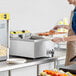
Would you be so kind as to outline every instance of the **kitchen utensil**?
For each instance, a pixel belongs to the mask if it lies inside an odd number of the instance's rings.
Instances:
[[[26,39],[12,38],[11,37],[10,46],[10,55],[15,56],[25,57],[34,58],[45,57],[49,57],[49,55],[51,55],[50,57],[52,57],[52,53],[50,52],[54,49],[55,45],[50,39],[42,38],[41,38],[37,36],[32,36],[33,38]]]

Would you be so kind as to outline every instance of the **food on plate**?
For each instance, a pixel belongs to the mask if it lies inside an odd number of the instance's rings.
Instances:
[[[53,30],[51,30],[48,32],[55,33],[55,31]]]
[[[44,32],[46,33],[38,33],[39,36],[49,36],[51,34],[48,32]]]
[[[42,71],[45,72],[50,75],[55,76],[59,76],[61,74],[59,72],[51,70],[46,70]]]
[[[46,70],[42,71],[48,73],[46,74],[54,75],[54,71],[50,70]]]
[[[7,48],[5,46],[1,45],[0,46],[0,56],[6,56],[7,50]]]
[[[51,34],[48,32],[42,34],[45,36],[49,36]]]
[[[43,36],[43,33],[38,33],[39,36]]]
[[[57,32],[53,30],[51,30],[48,32],[38,33],[39,36],[46,36],[59,34],[65,34],[67,32]]]
[[[58,71],[50,70],[42,70],[44,71],[40,73],[40,76],[49,76],[47,75],[52,76],[70,76],[65,73],[66,72],[62,73]]]
[[[55,32],[55,34],[65,34],[67,32]]]
[[[46,76],[47,75],[46,72],[42,72],[41,71],[40,76]]]
[[[50,30],[49,32],[51,36],[52,35],[56,33],[55,32],[54,30]]]

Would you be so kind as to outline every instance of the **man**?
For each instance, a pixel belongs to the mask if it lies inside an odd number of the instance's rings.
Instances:
[[[58,25],[53,28],[56,29],[57,29],[61,27],[65,28],[69,30],[68,33],[68,37],[60,38],[55,38],[51,40],[56,43],[67,41],[67,47],[66,60],[65,65],[76,64],[76,62],[70,62],[71,59],[76,56],[76,9],[74,9],[74,11],[72,13],[71,19],[70,26],[66,26],[64,25],[62,26]],[[76,6],[76,0],[68,0],[69,4],[74,4],[72,5]]]

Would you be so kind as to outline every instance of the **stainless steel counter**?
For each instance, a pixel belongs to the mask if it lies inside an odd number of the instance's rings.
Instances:
[[[24,67],[35,65],[40,65],[38,64],[46,63],[54,61],[56,61],[57,58],[55,57],[53,58],[46,58],[34,59],[26,59],[27,61],[28,62],[24,63],[19,64],[21,63],[17,64],[8,64],[6,61],[0,62],[0,71],[5,71],[15,69],[19,68]]]
[[[57,60],[65,59],[66,50],[59,50],[55,52],[55,56],[52,58],[44,58],[34,59],[30,59],[24,58],[28,61],[26,63],[18,64],[9,64],[5,61],[0,62],[0,71],[12,70],[13,69],[24,67],[32,66],[33,65],[37,65],[45,63],[51,62],[55,61],[54,62]],[[63,55],[63,53],[64,53],[64,54]]]

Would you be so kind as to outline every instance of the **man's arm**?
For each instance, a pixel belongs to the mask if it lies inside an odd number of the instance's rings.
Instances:
[[[76,41],[76,35],[72,35],[74,36],[70,36],[62,38],[55,38],[51,40],[56,43],[63,42],[68,41],[66,42],[71,41]]]
[[[71,35],[73,36],[69,36],[62,39],[65,41],[76,41],[76,35]]]
[[[62,27],[69,30],[70,27],[66,25],[62,25]]]

